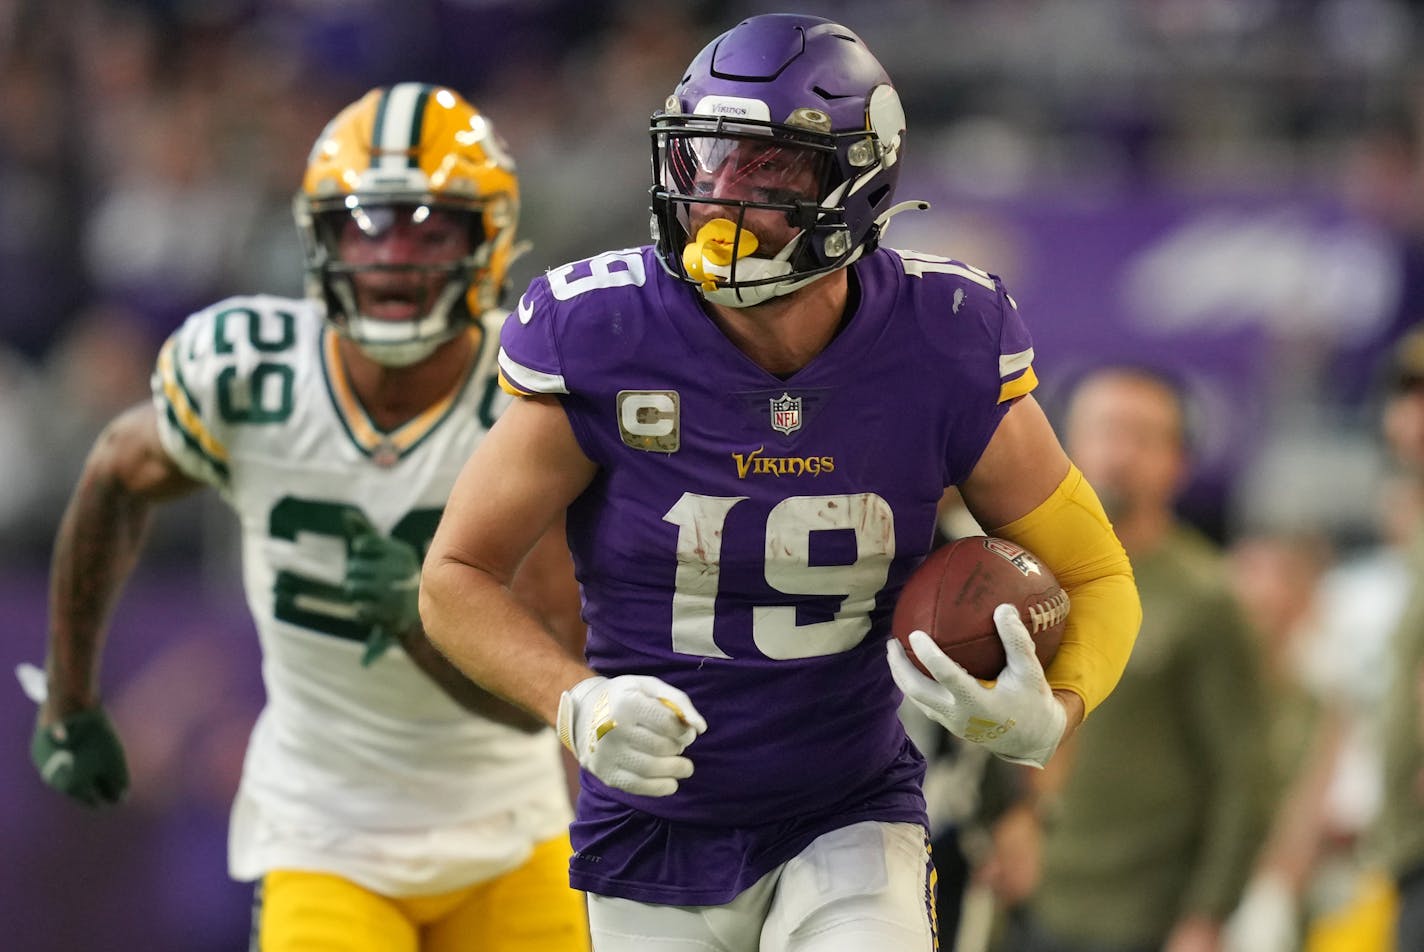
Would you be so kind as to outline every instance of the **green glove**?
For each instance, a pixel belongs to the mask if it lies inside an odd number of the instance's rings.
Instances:
[[[45,783],[89,807],[119,803],[127,793],[129,775],[122,744],[102,708],[96,707],[74,713],[53,724],[37,726],[31,741],[31,759]]]
[[[380,534],[362,517],[354,515],[347,520],[349,545],[346,575],[342,587],[344,595],[352,600],[360,621],[371,626],[361,664],[367,667],[378,658],[404,633],[419,626],[418,599],[421,564],[415,549],[405,542]]]

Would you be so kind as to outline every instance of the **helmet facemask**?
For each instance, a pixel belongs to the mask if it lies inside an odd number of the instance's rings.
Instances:
[[[519,210],[519,188],[514,164],[489,119],[449,88],[407,82],[374,89],[339,113],[322,132],[311,150],[303,183],[294,200],[294,213],[305,249],[307,294],[335,330],[353,340],[369,358],[393,368],[418,363],[501,302],[508,284],[508,268],[521,249],[514,243]]]
[[[354,195],[336,201],[307,203],[299,196],[297,217],[306,241],[308,295],[323,302],[329,322],[373,360],[396,368],[419,362],[470,325],[474,318],[468,302],[472,285],[487,277],[490,246],[486,239],[482,211],[477,204],[387,199],[364,202]],[[381,253],[376,247],[387,240],[400,242],[400,251]]]
[[[707,300],[731,306],[749,306],[794,289],[845,263],[848,241],[840,239],[841,252],[825,258],[827,243],[836,248],[835,234],[844,232],[842,208],[822,201],[831,193],[834,144],[830,137],[774,130],[770,125],[662,117],[655,122],[655,167],[660,173],[654,192],[655,227],[661,247],[681,249],[675,275],[698,285]]]
[[[876,246],[889,217],[908,207],[923,207],[923,202],[893,204],[905,126],[902,103],[882,68],[854,33],[830,21],[792,13],[751,17],[709,44],[692,62],[663,109],[654,114],[650,131],[653,149],[652,230],[662,264],[670,274],[697,287],[707,301],[735,307],[750,306],[790,292],[851,263]],[[750,168],[755,142],[790,166],[815,170],[795,188],[781,191],[745,176],[740,189],[725,155],[741,150],[750,154],[741,164]],[[798,231],[788,243],[779,234],[769,246],[757,229],[766,227],[772,212]],[[711,207],[725,209],[718,233],[699,234]]]

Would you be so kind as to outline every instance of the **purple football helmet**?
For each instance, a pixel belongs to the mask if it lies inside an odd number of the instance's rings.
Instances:
[[[773,14],[750,17],[714,40],[699,53],[650,125],[653,148],[652,231],[664,267],[673,275],[700,288],[706,299],[730,306],[750,306],[794,290],[872,250],[888,217],[903,208],[893,204],[905,127],[904,109],[887,73],[858,36],[838,23],[807,15]]]

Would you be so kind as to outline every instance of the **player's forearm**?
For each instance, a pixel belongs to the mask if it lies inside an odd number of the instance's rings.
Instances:
[[[527,732],[534,732],[546,726],[539,718],[491,694],[469,679],[432,644],[422,628],[417,628],[403,634],[400,639],[403,648],[412,660],[446,695],[466,710],[487,719]]]
[[[1095,708],[1116,686],[1124,670],[1140,625],[1141,609],[1135,582],[1128,571],[1073,585],[1063,584],[1070,597],[1070,614],[1058,652],[1046,670],[1050,685],[1058,692],[1073,692],[1083,701],[1085,714]]]
[[[87,466],[68,505],[57,534],[50,570],[48,669],[49,711],[57,717],[94,706],[98,700],[98,669],[107,622],[115,601],[133,570],[142,546],[152,506],[150,501],[127,491],[118,477],[101,466]]]
[[[1047,670],[1050,685],[1057,691],[1070,691],[1083,700],[1085,712],[1090,712],[1113,690],[1125,667],[1141,622],[1141,606],[1130,562],[1095,494],[1074,466],[1054,493],[1037,508],[1012,523],[991,531],[1034,552],[1051,568],[1070,598],[1070,612],[1059,651]]]
[[[583,657],[587,630],[582,618],[582,603],[572,560],[566,540],[564,519],[560,517],[544,534],[522,561],[510,583],[510,588],[517,599],[534,613],[567,653],[575,657]]]
[[[551,726],[556,720],[561,692],[594,673],[561,647],[540,621],[516,599],[510,589],[486,572],[448,557],[428,560],[423,573],[420,595],[420,612],[429,640],[453,665],[480,686],[530,712]]]
[[[1057,689],[1053,691],[1055,699],[1064,707],[1066,717],[1064,734],[1061,743],[1069,738],[1083,721],[1086,715],[1085,703],[1080,695],[1072,690],[1064,689]]]
[[[109,614],[139,557],[153,505],[192,492],[201,485],[184,474],[162,448],[153,405],[145,401],[123,412],[106,427],[91,451],[58,530],[51,565],[47,716],[58,717],[95,705],[98,698],[98,666]]]

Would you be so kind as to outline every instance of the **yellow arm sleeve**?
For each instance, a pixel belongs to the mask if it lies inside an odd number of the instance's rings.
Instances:
[[[1047,500],[1026,515],[989,533],[1015,542],[1038,556],[1053,572],[1070,597],[1070,608],[1062,643],[1046,672],[1051,688],[1072,691],[1081,697],[1089,713],[1113,691],[1126,665],[1140,626],[1142,610],[1130,562],[1097,496],[1077,467],[1070,464],[1068,474]]]

